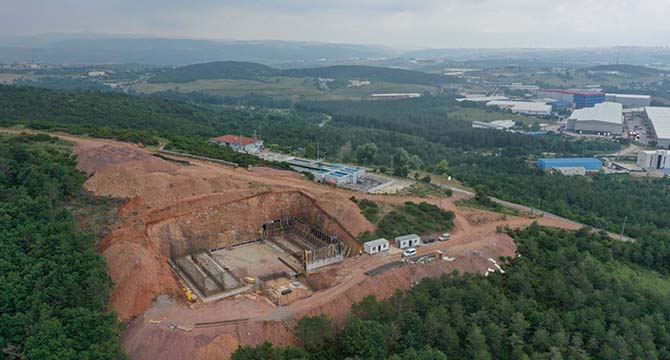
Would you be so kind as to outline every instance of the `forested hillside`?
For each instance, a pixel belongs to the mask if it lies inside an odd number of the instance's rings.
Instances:
[[[230,61],[222,61],[200,64],[188,65],[181,67],[160,70],[148,80],[149,82],[158,83],[163,83],[170,82],[181,83],[205,79],[239,79],[254,80],[263,77],[280,76],[281,70],[255,63]]]
[[[254,110],[196,106],[188,103],[116,94],[55,91],[41,89],[0,86],[0,124],[27,123],[34,127],[56,129],[157,145],[161,138],[170,140],[167,148],[234,161],[243,165],[262,163],[258,158],[240,154],[207,143],[207,137],[228,133],[250,135],[259,130],[267,146],[301,156],[316,157],[317,143],[321,154],[329,159],[390,168],[397,175],[404,175],[413,169],[446,172],[471,186],[484,185],[496,197],[551,211],[596,227],[619,232],[625,218],[627,222],[626,234],[640,240],[639,259],[663,272],[670,261],[670,231],[662,210],[670,205],[670,197],[667,193],[668,179],[646,180],[616,177],[568,177],[543,173],[532,165],[532,160],[549,152],[557,156],[588,156],[615,151],[620,145],[606,141],[575,140],[556,135],[536,136],[477,129],[473,129],[468,121],[450,119],[453,111],[465,111],[449,97],[430,97],[388,102],[330,102],[306,103],[293,110],[278,112],[262,109]],[[333,118],[324,126],[320,126],[324,119],[320,112],[330,114]],[[448,165],[446,169],[436,167],[444,159]]]
[[[506,274],[493,274],[488,276],[451,274],[437,279],[426,279],[407,293],[399,292],[388,301],[378,301],[370,296],[352,307],[350,323],[341,331],[332,331],[328,317],[309,317],[301,319],[295,330],[302,348],[279,348],[269,345],[240,348],[232,357],[236,360],[269,358],[278,359],[435,359],[667,359],[670,355],[670,279],[647,268],[630,256],[631,245],[583,230],[572,232],[539,227],[535,224],[527,229],[513,232],[521,257],[507,260]]]
[[[0,352],[3,358],[30,359],[121,359],[125,357],[119,344],[120,327],[114,314],[107,311],[108,295],[113,283],[107,274],[105,260],[95,249],[95,240],[92,235],[81,231],[65,205],[82,196],[84,176],[75,169],[75,160],[69,157],[69,147],[47,136],[22,136],[0,136]]]

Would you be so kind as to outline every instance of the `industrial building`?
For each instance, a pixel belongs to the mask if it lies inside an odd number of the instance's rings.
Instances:
[[[369,95],[374,99],[391,100],[396,100],[413,98],[417,98],[423,96],[419,93],[377,93]]]
[[[496,106],[502,109],[510,110],[511,112],[521,114],[527,115],[542,116],[546,116],[551,115],[552,110],[552,106],[542,102],[518,101],[491,101],[486,104],[488,106]]]
[[[584,168],[584,174],[589,173],[596,173],[602,168],[603,164],[601,160],[594,158],[542,158],[537,161],[536,164],[542,170],[546,171],[563,168],[572,168],[565,172],[574,175],[578,174],[578,172],[575,168]]]
[[[648,171],[651,170],[670,170],[670,162],[667,156],[670,154],[670,150],[648,150],[644,151],[639,151],[637,159],[637,165],[642,168]]]
[[[413,247],[419,244],[420,240],[419,236],[415,234],[410,234],[401,236],[395,238],[395,246],[401,249],[404,249]]]
[[[472,128],[492,129],[495,130],[508,130],[516,126],[516,121],[512,120],[493,120],[495,121],[487,122],[477,121],[473,121]]]
[[[330,164],[317,160],[299,159],[295,158],[287,162],[293,170],[300,172],[308,172],[314,175],[316,181],[324,182],[337,185],[356,183],[365,173],[365,169],[336,164]]]
[[[591,107],[578,109],[574,110],[567,121],[566,130],[582,134],[613,135],[621,135],[623,132],[623,107],[620,103],[604,102]]]
[[[605,94],[600,92],[576,90],[548,89],[542,89],[537,91],[537,98],[547,98],[572,103],[577,109],[589,107],[593,107],[594,105],[605,101]]]
[[[370,241],[364,243],[364,252],[371,255],[377,253],[390,250],[389,249],[389,241],[383,238],[382,238]]]
[[[551,169],[557,172],[566,176],[573,176],[578,175],[583,176],[587,174],[586,168],[582,167],[558,167],[553,169]]]
[[[624,108],[632,108],[645,107],[651,105],[651,96],[647,95],[623,94],[607,93],[605,97],[605,101],[618,103],[623,105]]]
[[[456,101],[459,102],[468,102],[487,103],[491,101],[507,101],[511,99],[505,96],[483,96],[479,95],[471,96],[466,95],[464,98],[457,98]]]
[[[645,107],[645,116],[650,126],[650,129],[653,139],[659,147],[668,148],[670,145],[670,107]]]
[[[210,141],[215,143],[219,145],[228,146],[236,151],[250,153],[259,153],[263,148],[263,140],[241,136],[229,135],[222,136],[210,139]]]

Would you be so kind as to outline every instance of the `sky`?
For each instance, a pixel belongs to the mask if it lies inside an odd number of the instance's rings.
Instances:
[[[541,48],[608,46],[670,46],[670,0],[332,0],[118,0],[0,0],[0,36],[29,35],[49,33],[96,33],[144,36],[208,39],[309,41],[383,45],[405,49],[423,48],[482,47],[516,47]]]

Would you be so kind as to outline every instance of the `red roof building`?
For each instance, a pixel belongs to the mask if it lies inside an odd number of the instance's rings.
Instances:
[[[237,151],[251,153],[256,153],[260,152],[263,148],[263,140],[260,139],[241,136],[229,135],[220,136],[209,140],[219,145],[224,145],[229,147]]]
[[[263,140],[248,137],[231,135],[225,135],[220,137],[212,138],[211,140],[218,143],[234,144],[237,145],[244,146],[256,143],[261,143]]]

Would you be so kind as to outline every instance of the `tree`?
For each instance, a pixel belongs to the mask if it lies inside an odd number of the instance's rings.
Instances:
[[[413,348],[411,348],[401,354],[397,354],[390,357],[389,356],[389,360],[447,360],[447,356],[442,352],[429,346],[426,346],[417,351]]]
[[[488,188],[487,187],[482,185],[479,185],[475,187],[475,200],[481,204],[484,205],[491,205],[492,201],[490,197]]]
[[[393,159],[394,159],[393,163],[394,163],[393,175],[401,177],[407,177],[409,171],[409,167],[410,157],[407,151],[401,148],[395,155]]]
[[[432,179],[429,175],[426,175],[420,180],[424,183],[429,184],[431,183]]]
[[[446,159],[442,159],[436,165],[434,170],[436,174],[443,175],[448,174],[449,170],[449,164],[447,160]]]
[[[491,360],[492,357],[488,350],[488,347],[486,343],[486,338],[483,334],[481,330],[478,326],[473,325],[468,333],[466,341],[467,341],[469,352],[472,359],[477,360]]]
[[[351,142],[347,142],[341,146],[339,151],[338,153],[338,157],[341,161],[345,162],[349,162],[351,161],[352,151],[352,146]]]
[[[377,154],[378,150],[377,146],[373,143],[366,143],[356,147],[356,157],[359,163],[367,165],[373,162]]]
[[[239,347],[231,356],[231,360],[262,360],[266,359],[279,360],[306,360],[309,358],[309,354],[305,350],[296,348],[291,346],[283,347],[276,347],[271,343],[266,341],[261,345],[255,346],[247,346]]]
[[[363,359],[382,359],[386,358],[388,352],[386,340],[384,334],[384,329],[382,325],[375,321],[354,319],[346,329],[340,340],[341,347],[343,354],[348,356],[359,357]]]
[[[294,332],[301,345],[307,349],[317,348],[322,346],[333,339],[332,319],[323,314],[318,316],[307,316],[300,319],[294,330]]]

